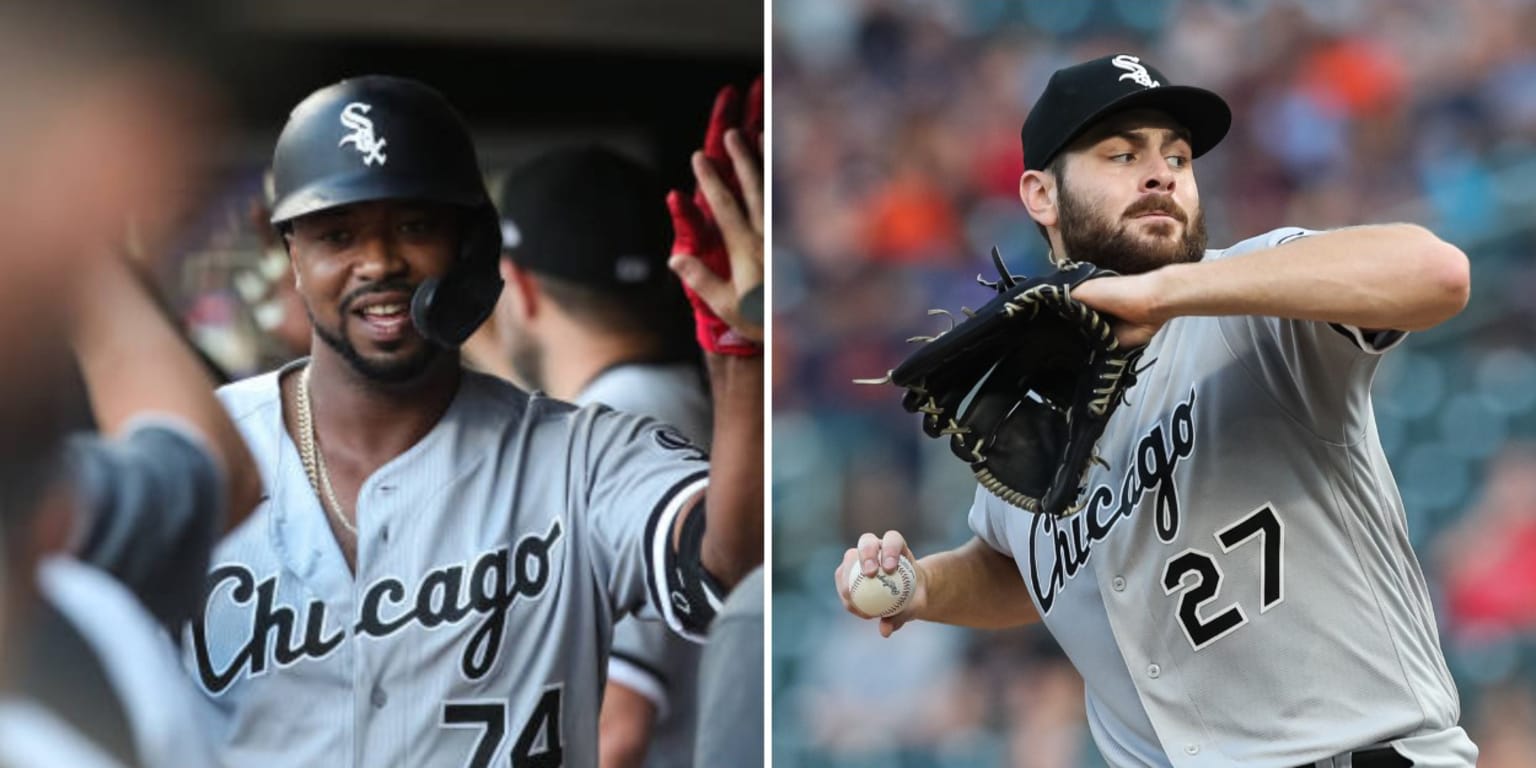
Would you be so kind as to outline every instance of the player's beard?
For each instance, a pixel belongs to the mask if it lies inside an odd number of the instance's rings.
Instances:
[[[1170,199],[1162,196],[1148,195],[1122,213],[1117,221],[1110,220],[1089,202],[1074,195],[1067,186],[1064,178],[1058,178],[1059,228],[1066,256],[1069,260],[1084,262],[1122,274],[1138,274],[1176,263],[1199,262],[1203,257],[1208,242],[1203,210],[1197,210],[1192,219]],[[1152,240],[1130,231],[1132,217],[1155,211],[1165,213],[1183,223],[1183,236],[1175,240],[1163,237]]]
[[[382,359],[364,356],[345,335],[346,318],[350,317],[352,304],[367,293],[402,291],[414,294],[415,286],[400,281],[366,287],[345,297],[339,306],[338,328],[328,328],[317,319],[306,301],[305,308],[316,335],[365,378],[382,383],[395,384],[411,381],[426,372],[443,351],[436,345],[426,341],[413,326],[411,331],[422,341],[415,350],[401,357],[392,356]]]

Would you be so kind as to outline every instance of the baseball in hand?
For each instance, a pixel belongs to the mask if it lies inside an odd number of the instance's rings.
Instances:
[[[859,611],[869,616],[884,617],[893,615],[902,610],[914,592],[916,575],[914,565],[904,556],[900,556],[896,571],[889,574],[880,569],[874,577],[865,576],[857,564],[851,569],[848,583],[851,602]]]

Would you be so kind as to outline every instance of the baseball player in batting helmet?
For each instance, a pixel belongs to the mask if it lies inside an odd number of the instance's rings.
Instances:
[[[614,621],[631,612],[662,620],[682,636],[701,640],[723,595],[761,559],[762,358],[711,361],[716,419],[713,459],[658,422],[595,405],[581,408],[461,368],[458,346],[491,312],[498,294],[499,223],[484,189],[469,133],[443,97],[420,82],[369,75],[322,88],[295,107],[274,151],[274,222],[282,232],[315,333],[310,357],[219,391],[263,472],[266,496],[250,520],[224,540],[214,554],[204,607],[189,629],[185,659],[206,695],[211,723],[228,765],[593,766],[605,659]]]
[[[1400,223],[1320,232],[1286,226],[1219,250],[1207,250],[1195,161],[1222,140],[1232,117],[1223,99],[1207,90],[1177,85],[1138,55],[1123,53],[1064,68],[1053,75],[1024,123],[1020,198],[1059,262],[1088,262],[1118,273],[1074,286],[1071,297],[1114,318],[1120,344],[1145,347],[1140,377],[1096,444],[1104,463],[1090,470],[1077,514],[1062,518],[1025,512],[979,488],[968,517],[975,539],[956,550],[918,559],[915,593],[902,612],[879,621],[884,636],[915,619],[992,628],[1043,621],[1084,677],[1087,716],[1099,750],[1112,766],[1472,766],[1478,751],[1458,724],[1459,700],[1439,647],[1428,589],[1409,542],[1403,506],[1375,430],[1370,382],[1380,360],[1410,332],[1433,327],[1459,312],[1468,299],[1469,267],[1464,254],[1421,227]],[[849,569],[896,571],[901,554],[912,557],[900,532],[863,535],[837,571],[839,591],[851,612],[845,577]]]

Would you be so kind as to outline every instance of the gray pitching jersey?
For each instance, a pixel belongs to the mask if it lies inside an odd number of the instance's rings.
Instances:
[[[277,371],[228,386],[219,393],[257,460],[268,494],[251,517],[215,550],[204,609],[190,627],[185,660],[207,695],[212,729],[229,766],[419,766],[437,768],[595,766],[598,704],[613,621],[625,613],[644,609],[685,631],[668,593],[665,570],[670,532],[681,507],[707,484],[705,456],[670,429],[641,417],[529,395],[499,379],[466,371],[454,402],[428,436],[371,475],[360,488],[357,574],[350,573],[282,421]]]
[[[702,648],[674,634],[662,623],[633,617],[620,621],[614,629],[612,653],[608,668],[609,678],[647,697],[658,709],[645,762],[646,768],[685,768],[692,765],[697,695],[697,672]],[[707,450],[710,443],[712,425],[711,402],[698,366],[682,364],[662,365],[631,363],[608,368],[592,381],[573,400],[579,404],[600,403],[622,411],[649,416],[676,427],[686,437]]]
[[[1147,369],[1109,423],[1097,449],[1111,467],[1095,467],[1088,478],[1084,511],[1060,521],[1009,506],[979,488],[970,515],[971,528],[990,546],[1015,558],[1043,620],[1084,677],[1088,723],[1102,753],[1113,766],[1297,766],[1387,741],[1421,766],[1472,765],[1477,750],[1458,726],[1459,700],[1439,647],[1428,591],[1407,535],[1402,504],[1378,439],[1368,388],[1381,354],[1403,338],[1400,332],[1367,333],[1345,326],[1253,316],[1175,318],[1154,337],[1142,359]],[[1205,256],[1226,259],[1311,234],[1289,227]]]

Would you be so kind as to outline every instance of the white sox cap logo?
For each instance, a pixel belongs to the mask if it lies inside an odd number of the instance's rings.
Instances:
[[[341,139],[338,146],[344,146],[350,143],[362,154],[365,165],[378,164],[382,166],[388,158],[381,150],[387,145],[387,140],[375,136],[373,123],[365,114],[371,111],[371,106],[361,102],[353,102],[346,105],[340,116],[340,123],[353,131]]]
[[[1127,74],[1121,75],[1118,79],[1123,81],[1129,79],[1144,87],[1159,87],[1161,83],[1153,79],[1147,70],[1140,62],[1139,57],[1126,54],[1122,54],[1114,57],[1111,62],[1114,66],[1127,72]]]
[[[513,248],[519,245],[522,239],[520,230],[512,220],[504,218],[500,220],[500,225],[502,237],[502,249],[508,249]]]

